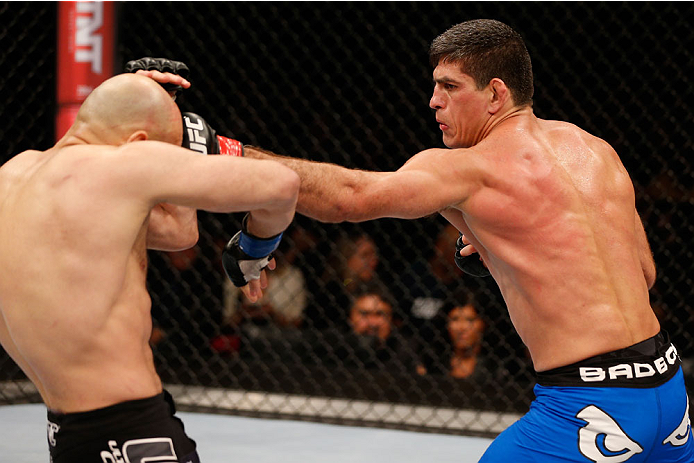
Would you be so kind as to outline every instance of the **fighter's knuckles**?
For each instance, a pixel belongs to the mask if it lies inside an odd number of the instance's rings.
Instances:
[[[488,276],[491,274],[481,259],[473,245],[469,244],[469,240],[465,243],[466,239],[461,233],[456,242],[456,251],[454,255],[454,259],[457,266],[466,273],[478,277],[483,277]]]
[[[139,59],[128,61],[125,66],[124,71],[130,73],[136,73],[139,71],[150,71],[165,74],[169,73],[188,80],[190,73],[188,66],[183,62],[161,58],[144,57]],[[179,93],[183,88],[180,82],[175,82],[170,79],[159,74],[149,76],[160,83],[167,91]]]
[[[125,66],[125,72],[135,72],[139,70],[152,71],[158,71],[164,73],[168,72],[174,74],[179,75],[184,78],[189,78],[190,70],[186,64],[180,61],[170,60],[166,58],[160,58],[144,57],[139,59],[128,61]]]
[[[475,249],[473,245],[467,245],[460,250],[459,253],[462,256],[469,256],[477,252],[476,247]]]

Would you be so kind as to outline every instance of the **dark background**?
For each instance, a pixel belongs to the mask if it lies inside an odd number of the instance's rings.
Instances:
[[[370,170],[394,170],[423,148],[441,147],[441,137],[428,103],[433,86],[427,52],[431,40],[453,24],[474,18],[493,18],[507,23],[523,35],[533,61],[535,77],[534,110],[539,117],[569,121],[606,140],[618,151],[635,184],[638,209],[644,221],[659,272],[651,301],[684,358],[687,375],[692,375],[689,358],[694,357],[692,289],[693,180],[692,165],[692,57],[694,9],[693,3],[435,2],[416,3],[127,2],[119,4],[118,53],[122,62],[143,56],[167,57],[188,63],[193,87],[178,100],[182,110],[196,111],[222,134],[280,153]],[[208,350],[210,336],[218,335],[223,277],[218,268],[218,241],[226,241],[238,227],[239,217],[201,213],[200,265],[187,272],[176,271],[164,257],[153,254],[150,282],[156,320],[180,332],[176,347],[156,351],[158,366],[166,382],[409,403],[524,412],[531,397],[532,371],[494,282],[461,277],[461,285],[475,293],[490,322],[486,342],[511,379],[492,386],[457,382],[448,378],[420,377],[321,364],[294,345],[288,352],[269,351],[229,360]],[[25,149],[48,149],[54,142],[57,3],[1,2],[0,7],[0,164]],[[432,253],[433,238],[444,225],[441,218],[431,217],[415,221],[381,220],[355,226],[320,224],[298,216],[297,222],[319,238],[317,247],[298,261],[308,281],[322,273],[337,236],[364,230],[375,238],[381,255],[380,274],[393,293],[407,293],[402,272]],[[24,377],[6,356],[0,356],[0,379],[14,381]]]

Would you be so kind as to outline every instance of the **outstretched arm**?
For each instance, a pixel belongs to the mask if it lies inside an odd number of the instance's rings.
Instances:
[[[245,146],[245,155],[250,158],[275,160],[295,171],[301,180],[297,208],[297,212],[323,222],[358,222],[385,217],[412,219],[427,216],[449,206],[457,206],[467,198],[476,185],[475,179],[476,171],[469,163],[463,164],[459,150],[433,149],[423,151],[412,157],[405,165],[395,172],[375,172],[344,168],[333,164],[316,162],[280,156],[255,147]]]

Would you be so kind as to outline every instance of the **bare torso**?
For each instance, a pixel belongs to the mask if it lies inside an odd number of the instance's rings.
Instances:
[[[0,168],[0,330],[0,342],[38,388],[47,406],[59,412],[83,411],[111,405],[118,402],[151,396],[161,392],[161,383],[155,371],[148,341],[151,330],[150,299],[146,290],[146,235],[149,210],[136,201],[130,201],[111,188],[107,178],[110,146],[79,146],[41,152],[30,151],[20,154]]]
[[[626,347],[655,335],[659,330],[659,324],[649,303],[648,286],[641,266],[632,182],[616,154],[608,144],[567,123],[539,120],[529,113],[508,120],[494,130],[490,136],[470,150],[484,162],[486,175],[481,186],[458,208],[462,213],[449,209],[443,214],[469,238],[489,267],[502,292],[513,323],[530,352],[536,371],[542,371],[573,363],[591,356]]]

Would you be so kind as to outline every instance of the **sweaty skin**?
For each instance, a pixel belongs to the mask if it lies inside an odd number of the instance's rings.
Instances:
[[[26,151],[16,156],[0,168],[0,343],[38,388],[46,405],[52,410],[65,413],[91,410],[120,402],[154,396],[163,389],[155,370],[148,341],[151,331],[151,301],[146,289],[147,248],[180,249],[194,245],[198,237],[195,208],[218,212],[251,211],[250,232],[263,238],[282,232],[292,219],[298,190],[298,177],[281,164],[226,156],[203,156],[181,148],[181,114],[166,92],[149,78],[127,74],[111,78],[89,95],[69,132],[52,148],[44,152]]]
[[[439,212],[462,232],[480,254],[500,288],[513,323],[530,352],[536,371],[544,371],[638,343],[658,333],[660,328],[649,302],[648,290],[655,280],[655,266],[636,207],[632,182],[614,150],[607,143],[568,123],[537,119],[530,106],[515,106],[510,91],[500,79],[494,79],[483,89],[477,89],[471,77],[463,73],[456,63],[441,62],[434,71],[435,88],[430,105],[435,110],[445,144],[452,149],[429,149],[416,154],[397,172],[371,172],[347,169],[333,165],[274,156],[261,150],[247,149],[247,156],[277,160],[297,171],[302,180],[297,211],[324,222],[361,221],[384,217],[416,218]]]

